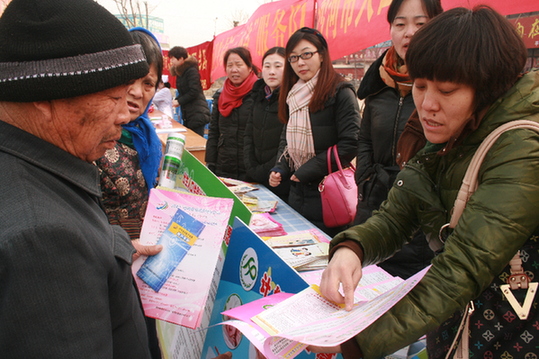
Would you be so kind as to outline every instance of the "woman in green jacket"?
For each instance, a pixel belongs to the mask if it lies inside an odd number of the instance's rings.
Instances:
[[[320,290],[328,299],[345,304],[348,310],[352,308],[353,292],[362,276],[361,268],[384,260],[400,249],[419,226],[430,241],[438,237],[441,227],[449,221],[455,199],[472,156],[484,138],[497,127],[512,120],[524,119],[539,122],[539,73],[535,71],[522,75],[528,53],[519,35],[508,21],[489,7],[480,6],[471,10],[460,8],[450,10],[433,19],[415,34],[406,55],[410,75],[414,81],[413,94],[426,145],[407,162],[378,212],[365,223],[342,232],[332,240],[332,258],[323,276]],[[369,327],[337,348],[311,348],[316,351],[342,352],[345,358],[380,358],[413,342],[426,333],[429,358],[444,358],[454,336],[464,307],[473,299],[475,310],[470,321],[470,351],[474,358],[537,358],[539,330],[538,295],[534,300],[527,320],[520,320],[499,289],[511,273],[506,265],[520,249],[524,269],[531,278],[539,276],[539,245],[537,239],[539,223],[539,133],[525,129],[517,129],[503,133],[489,151],[479,171],[479,186],[470,199],[456,227],[445,238],[445,246],[432,261],[432,266],[420,283],[404,298]],[[337,291],[341,284],[344,296]]]

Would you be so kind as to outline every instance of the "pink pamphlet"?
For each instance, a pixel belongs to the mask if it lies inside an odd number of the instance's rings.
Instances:
[[[155,244],[166,229],[175,213],[180,209],[204,224],[204,228],[188,252],[165,282],[161,289],[157,292],[135,275],[134,276],[139,289],[144,310],[147,316],[162,320],[194,329],[200,327],[204,308],[210,291],[213,275],[216,267],[221,246],[226,230],[233,204],[233,199],[201,196],[188,193],[171,191],[158,188],[151,190],[147,209],[140,239],[142,244]],[[133,263],[132,270],[134,274],[139,270],[147,257],[141,257]]]

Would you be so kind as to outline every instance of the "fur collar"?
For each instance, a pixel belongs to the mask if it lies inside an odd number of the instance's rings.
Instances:
[[[189,56],[185,59],[184,63],[178,66],[171,67],[170,70],[172,76],[181,76],[187,69],[191,67],[195,67],[198,71],[198,60],[193,56]]]

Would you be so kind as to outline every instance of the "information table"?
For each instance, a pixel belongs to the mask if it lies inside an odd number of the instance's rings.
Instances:
[[[260,200],[267,201],[273,201],[277,200],[278,204],[275,212],[271,214],[273,219],[283,225],[286,232],[290,233],[292,232],[308,230],[317,227],[310,222],[297,212],[291,207],[262,184],[255,184],[255,187],[259,189],[250,193],[251,195],[256,197]],[[331,238],[321,231],[319,231],[323,234],[330,240]]]
[[[193,131],[174,120],[170,118],[170,122],[173,128],[163,128],[163,123],[157,123],[156,128],[160,139],[164,147],[168,136],[168,132],[176,131],[181,133],[185,135],[186,139],[185,149],[186,149],[195,157],[201,162],[205,165],[206,139]],[[151,118],[166,116],[158,111],[153,111]]]

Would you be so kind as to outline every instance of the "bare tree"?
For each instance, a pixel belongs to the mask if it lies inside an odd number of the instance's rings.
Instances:
[[[245,12],[246,11],[236,9],[227,19],[231,28],[236,27],[243,24],[247,22],[250,16],[250,15]]]
[[[231,13],[231,15],[227,17],[227,20],[230,28],[236,27],[240,25],[245,24],[249,19],[251,15],[241,9],[236,9],[235,11]],[[267,3],[273,2],[273,0],[256,0],[254,1],[260,5]]]
[[[149,15],[154,9],[150,9],[149,5],[147,0],[113,0],[118,10],[121,17],[125,22],[128,27],[135,27],[140,26],[148,28],[148,19]]]

